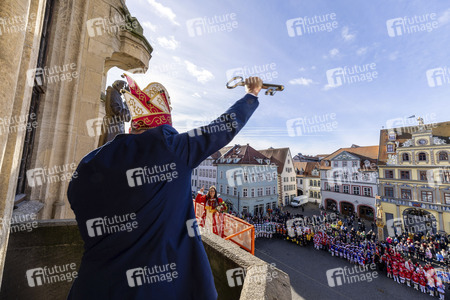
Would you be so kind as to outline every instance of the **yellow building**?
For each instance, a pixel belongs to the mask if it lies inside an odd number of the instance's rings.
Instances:
[[[383,212],[383,220],[387,226],[388,234],[392,235],[406,229],[411,232],[445,232],[450,233],[450,166],[449,162],[450,150],[450,122],[426,124],[419,118],[418,126],[387,129],[381,130],[380,135],[379,160],[379,186],[380,202]]]

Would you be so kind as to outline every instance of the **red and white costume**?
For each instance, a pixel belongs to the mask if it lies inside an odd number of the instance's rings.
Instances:
[[[207,220],[207,218],[212,220],[213,233],[217,235],[222,235],[222,228],[219,228],[223,222],[221,214],[217,211],[217,207],[223,203],[222,198],[210,198],[209,195],[202,195],[198,192],[195,202],[197,203],[204,204],[204,211],[202,215],[202,220],[200,226],[204,227]]]

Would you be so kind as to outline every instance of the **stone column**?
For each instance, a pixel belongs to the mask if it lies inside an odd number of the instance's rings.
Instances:
[[[2,68],[0,79],[4,87],[0,92],[0,118],[14,122],[13,126],[6,126],[0,129],[0,187],[2,198],[0,198],[0,216],[3,220],[0,224],[0,282],[1,282],[7,246],[8,240],[9,228],[13,207],[25,133],[26,118],[29,108],[31,98],[32,84],[26,84],[26,79],[29,74],[28,70],[36,67],[37,58],[44,14],[45,0],[36,1],[22,0],[24,1],[5,0],[0,7],[0,18],[2,18],[0,26],[1,33],[0,38],[0,64]],[[33,75],[30,81],[35,80]]]

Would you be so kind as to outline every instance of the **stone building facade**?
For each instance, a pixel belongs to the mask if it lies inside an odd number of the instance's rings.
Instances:
[[[113,67],[129,70],[136,69],[146,71],[153,49],[143,35],[143,31],[138,21],[130,15],[123,0],[92,1],[74,0],[63,1],[55,0],[25,0],[21,1],[5,0],[0,7],[0,64],[2,68],[0,75],[4,87],[0,92],[0,116],[1,120],[0,149],[0,184],[1,196],[0,201],[1,233],[9,233],[9,224],[15,208],[36,214],[38,219],[68,219],[74,217],[66,196],[67,187],[71,176],[81,158],[97,147],[100,134],[98,125],[105,113],[104,105],[101,101],[101,92],[105,90],[107,71]],[[2,234],[0,238],[0,270],[2,270],[9,234]]]

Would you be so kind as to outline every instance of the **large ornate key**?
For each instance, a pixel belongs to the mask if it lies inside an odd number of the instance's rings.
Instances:
[[[271,95],[272,97],[277,91],[281,91],[285,90],[283,85],[271,84],[263,83],[262,89],[266,89],[268,90],[264,93],[267,95]],[[227,82],[226,86],[228,89],[232,89],[238,86],[245,86],[244,79],[240,76],[236,76],[231,79]]]

